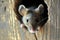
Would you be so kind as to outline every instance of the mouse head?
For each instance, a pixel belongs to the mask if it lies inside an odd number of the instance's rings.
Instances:
[[[44,7],[41,3],[37,8],[33,9],[27,8],[23,5],[20,5],[18,10],[21,15],[23,16],[22,19],[23,23],[27,28],[30,33],[35,33],[36,32],[39,25],[38,24],[40,21],[42,17],[40,16],[44,11]]]

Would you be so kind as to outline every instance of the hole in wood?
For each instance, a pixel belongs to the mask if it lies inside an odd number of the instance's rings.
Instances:
[[[40,15],[41,18],[40,18],[40,22],[42,19],[45,19],[45,20],[42,21],[38,26],[43,27],[45,23],[47,22],[48,19],[48,7],[47,7],[47,4],[45,3],[44,0],[16,0],[14,1],[14,12],[15,12],[17,18],[20,21],[20,23],[23,23],[22,18],[24,17],[19,13],[19,11],[18,11],[20,5],[24,5],[26,8],[30,8],[32,12],[33,11],[33,9],[37,8],[41,4],[44,6],[44,12]],[[34,14],[35,12],[33,12]],[[35,28],[37,28],[36,26]],[[27,15],[27,14],[26,15]],[[46,17],[47,17],[47,18]],[[46,18],[46,19],[45,18]],[[28,21],[28,20],[27,20]],[[35,25],[35,24],[34,25]],[[37,24],[36,24],[37,25]],[[28,28],[27,28],[28,29]]]

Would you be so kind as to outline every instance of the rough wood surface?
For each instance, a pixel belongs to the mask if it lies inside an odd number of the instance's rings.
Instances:
[[[14,0],[0,0],[0,40],[36,40],[34,36],[34,34],[30,34],[29,32],[25,30],[20,28],[20,24],[18,20],[16,19],[15,14],[13,10],[14,2]],[[45,0],[46,4],[47,2],[48,8],[48,14],[49,12],[48,16],[49,14],[49,19],[47,23],[45,24],[44,29],[44,33],[41,37],[39,32],[35,35],[37,35],[37,39],[40,40],[60,40],[60,0]]]

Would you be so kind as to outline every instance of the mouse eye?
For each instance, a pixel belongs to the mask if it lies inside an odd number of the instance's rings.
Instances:
[[[27,23],[29,21],[27,18]]]

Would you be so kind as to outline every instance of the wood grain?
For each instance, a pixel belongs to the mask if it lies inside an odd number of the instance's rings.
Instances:
[[[0,0],[0,40],[36,40],[34,34],[30,34],[29,32],[25,30],[20,28],[20,24],[18,20],[16,18],[15,12],[13,10],[14,4],[14,0]],[[39,31],[37,34],[38,35],[36,35],[38,40],[60,40],[60,0],[45,0],[45,1],[48,6],[48,10],[49,20],[47,22],[44,26],[44,32],[42,36],[39,35],[41,35]]]

